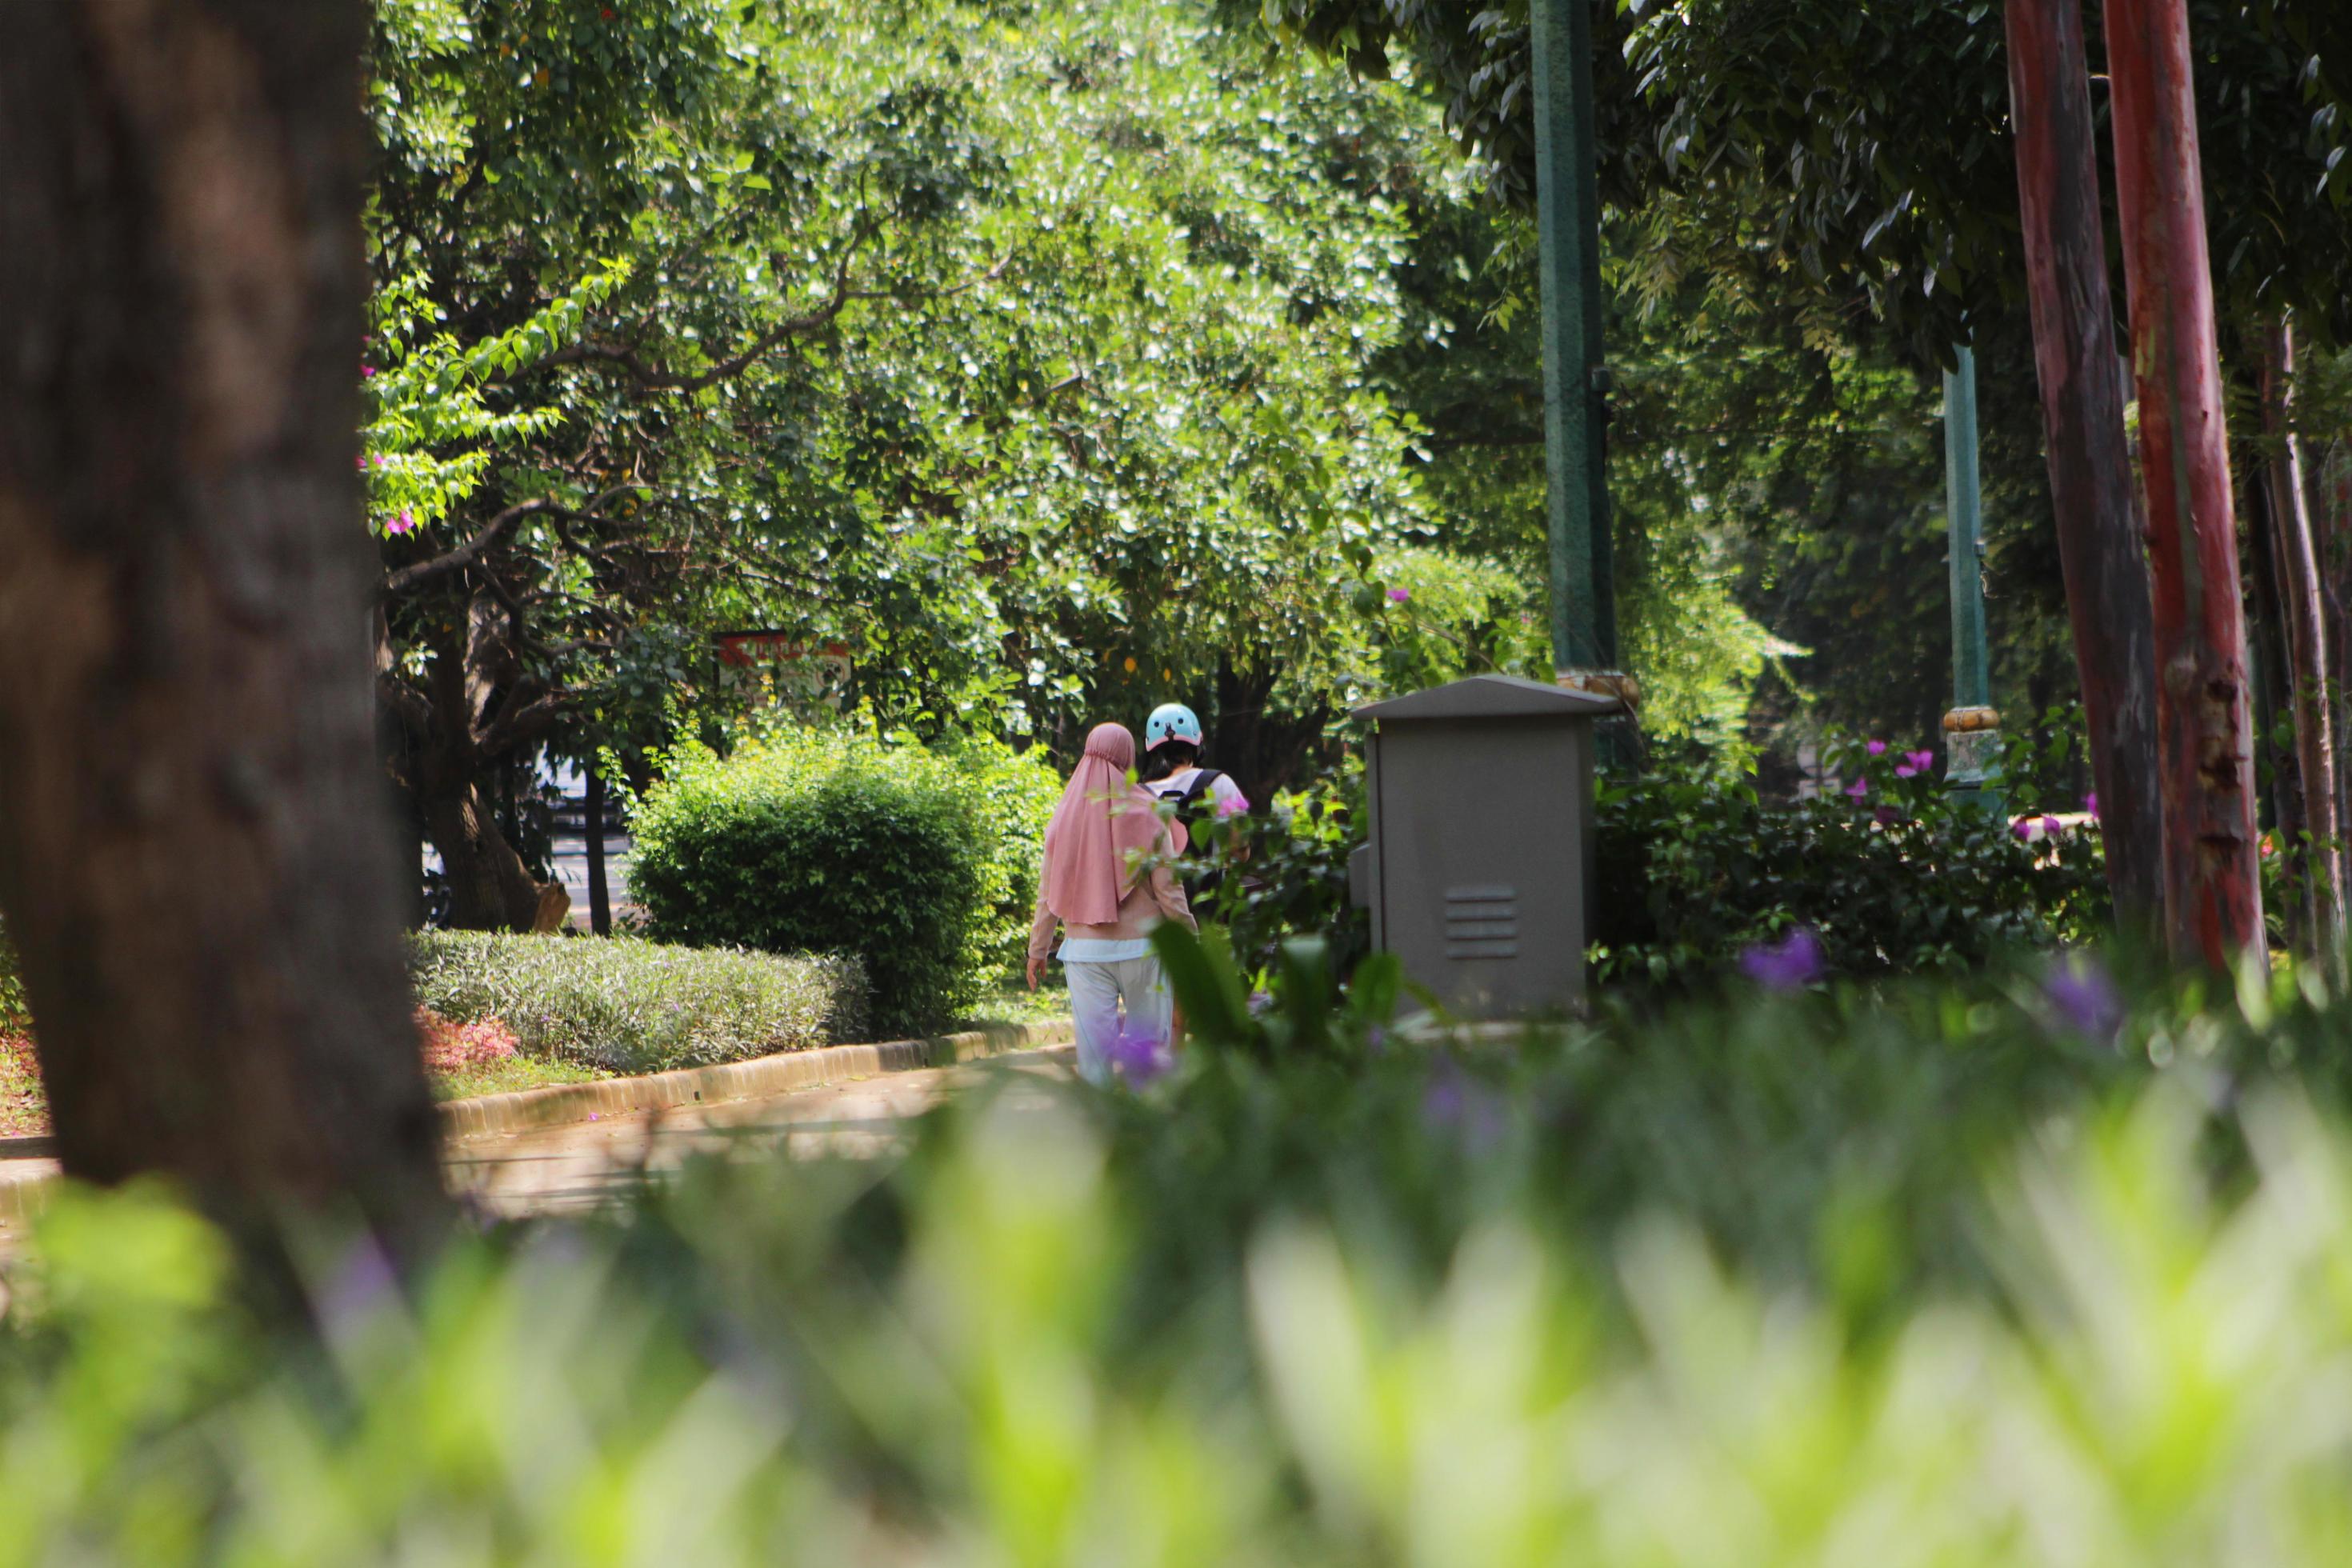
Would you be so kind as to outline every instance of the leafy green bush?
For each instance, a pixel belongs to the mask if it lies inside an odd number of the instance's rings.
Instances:
[[[604,939],[430,931],[409,937],[409,962],[419,1005],[458,1026],[493,1018],[505,1022],[528,1055],[629,1074],[715,1063],[858,1039],[865,1027],[864,981],[856,959],[827,955],[786,957],[729,950],[688,949],[625,937]]]
[[[1304,935],[1323,939],[1343,975],[1370,947],[1370,915],[1350,903],[1348,881],[1348,855],[1365,839],[1367,805],[1361,765],[1352,764],[1315,778],[1304,788],[1279,795],[1267,806],[1216,826],[1203,822],[1180,870],[1195,891],[1195,914],[1225,929],[1233,950],[1251,975],[1271,974],[1284,942]]]
[[[886,1032],[917,1032],[954,1019],[1012,963],[1014,923],[1024,933],[1034,891],[1049,775],[1042,764],[974,744],[948,754],[843,730],[794,730],[756,739],[726,759],[691,742],[667,756],[663,777],[635,807],[632,886],[648,915],[648,935],[690,944],[738,943],[772,952],[833,951],[856,953],[873,987],[873,1023]]]
[[[1022,974],[1042,867],[1044,834],[1061,795],[1064,782],[1041,747],[1019,753],[999,741],[973,738],[958,742],[943,753],[965,773],[965,786],[977,806],[984,850],[980,902],[986,916],[975,926],[965,963],[982,984],[1013,984]]]
[[[1837,785],[1816,798],[1769,803],[1746,782],[1706,769],[1666,767],[1633,779],[1602,779],[1598,790],[1599,872],[1594,973],[1599,980],[1670,990],[1726,973],[1744,952],[1801,927],[1814,933],[1827,971],[1844,975],[1966,972],[2001,948],[2094,936],[2108,918],[2103,859],[2095,833],[2062,831],[2053,817],[2029,841],[2012,830],[2008,816],[1954,802],[1923,753],[1845,742],[1825,749],[1824,763]]]

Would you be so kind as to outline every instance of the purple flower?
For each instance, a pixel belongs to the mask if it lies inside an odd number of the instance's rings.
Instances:
[[[404,508],[385,525],[387,533],[394,535],[404,535],[413,531],[416,524],[411,509]]]
[[[1387,596],[1390,602],[1401,605],[1409,602],[1412,596],[1410,589],[1399,586],[1390,588],[1387,592]]]
[[[1780,942],[1751,946],[1739,957],[1741,973],[1766,989],[1780,992],[1794,992],[1820,980],[1826,968],[1820,939],[1810,928],[1800,927],[1790,930]]]
[[[2083,809],[2095,822],[2099,816],[2098,796],[2095,790],[2086,794],[2083,800]]]
[[[1887,742],[1882,740],[1873,739],[1866,743],[1865,750],[1869,756],[1877,757],[1885,754],[1888,749]]]
[[[1932,770],[1933,752],[1927,750],[1906,752],[1904,762],[1898,764],[1895,771],[1897,777],[1906,778],[1926,774]]]
[[[395,1274],[389,1258],[373,1238],[362,1237],[349,1251],[318,1301],[320,1320],[331,1329],[344,1328],[373,1315],[394,1293]]]
[[[2064,825],[2055,816],[2044,815],[2041,819],[2042,827],[2045,837],[2053,837],[2063,832]]]
[[[2032,818],[2019,818],[2012,822],[2011,832],[2021,841],[2032,838],[2034,824]]]
[[[2119,992],[2108,972],[2095,958],[2069,953],[2053,963],[2042,984],[2042,994],[2058,1022],[2086,1039],[2111,1041],[2124,1021],[2125,1010]]]
[[[1131,1087],[1140,1088],[1161,1077],[1174,1066],[1173,1051],[1166,1040],[1156,1036],[1122,1027],[1107,1052],[1108,1062],[1114,1073]]]
[[[1858,802],[1866,796],[1871,787],[1869,780],[1865,776],[1857,778],[1844,789],[1843,793],[1850,798]]]
[[[1504,1108],[1498,1094],[1472,1078],[1449,1056],[1441,1058],[1432,1070],[1422,1101],[1424,1124],[1433,1131],[1457,1134],[1467,1151],[1475,1152],[1495,1143],[1504,1129]]]
[[[363,364],[360,367],[362,378],[371,378],[376,374],[375,368],[369,365]]]
[[[1245,813],[1250,809],[1249,802],[1237,793],[1220,798],[1214,808],[1214,814],[1220,819],[1224,819]]]

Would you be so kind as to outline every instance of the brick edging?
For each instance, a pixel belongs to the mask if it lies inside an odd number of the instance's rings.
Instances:
[[[791,1051],[733,1063],[487,1095],[441,1103],[444,1134],[459,1140],[507,1134],[648,1110],[757,1098],[872,1076],[947,1066],[1001,1054],[1069,1043],[1073,1037],[1068,1022],[978,1030],[923,1038]]]
[[[996,1055],[1067,1044],[1074,1038],[1071,1024],[1014,1026],[913,1039],[786,1052],[739,1062],[468,1098],[441,1103],[443,1131],[452,1140],[499,1135],[583,1121],[597,1117],[675,1106],[755,1098],[885,1074],[950,1066]],[[37,1208],[58,1176],[51,1168],[0,1177],[0,1220],[24,1220]]]

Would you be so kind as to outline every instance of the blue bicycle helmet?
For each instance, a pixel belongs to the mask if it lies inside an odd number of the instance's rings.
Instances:
[[[1199,749],[1202,743],[1202,730],[1197,716],[1185,705],[1169,702],[1158,708],[1149,717],[1145,729],[1145,749],[1148,752],[1171,741],[1186,742]]]

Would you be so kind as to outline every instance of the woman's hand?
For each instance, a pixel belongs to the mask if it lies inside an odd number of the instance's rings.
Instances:
[[[1047,963],[1046,957],[1032,955],[1026,960],[1026,973],[1028,989],[1034,993],[1038,987]]]

